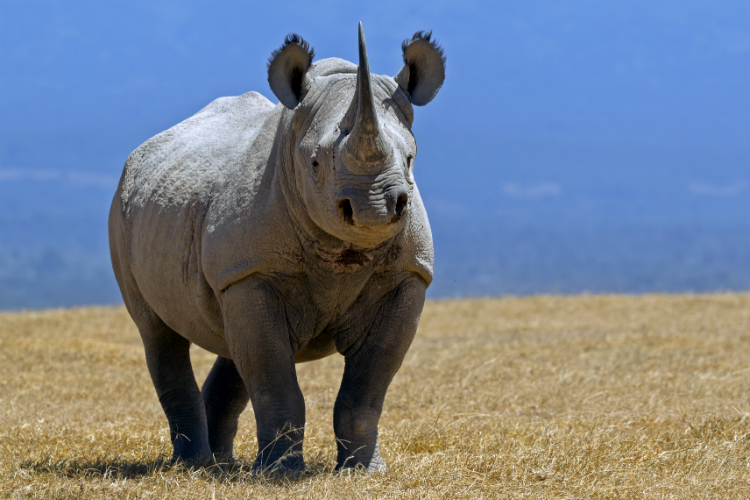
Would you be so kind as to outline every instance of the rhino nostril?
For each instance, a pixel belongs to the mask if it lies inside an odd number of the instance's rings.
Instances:
[[[353,217],[353,210],[349,199],[345,199],[338,203],[339,212],[341,216],[348,224],[352,225],[354,224]]]
[[[402,194],[398,197],[395,209],[396,218],[400,218],[406,210],[408,200],[408,196],[406,194]]]

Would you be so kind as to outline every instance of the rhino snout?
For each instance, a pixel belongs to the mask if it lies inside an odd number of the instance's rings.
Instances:
[[[389,224],[396,223],[403,218],[407,211],[409,198],[408,190],[404,185],[387,189],[379,199],[364,196],[351,190],[342,190],[337,199],[336,205],[338,209],[339,216],[349,225],[365,226],[371,228],[381,227]]]

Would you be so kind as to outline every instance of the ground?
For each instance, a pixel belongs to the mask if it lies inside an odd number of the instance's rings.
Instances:
[[[551,296],[427,302],[415,342],[389,391],[380,425],[380,448],[391,470],[383,475],[334,474],[335,448],[331,411],[344,364],[340,356],[297,366],[307,406],[305,457],[310,472],[300,479],[254,476],[249,470],[256,451],[254,419],[250,409],[242,416],[236,449],[240,460],[236,465],[197,469],[169,465],[168,427],[149,379],[138,334],[123,308],[89,308],[0,314],[0,498],[535,498],[750,498],[750,298],[750,294],[555,297]],[[215,357],[195,348],[192,356],[199,381],[204,379]]]

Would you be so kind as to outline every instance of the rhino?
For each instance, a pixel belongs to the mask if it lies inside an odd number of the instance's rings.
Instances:
[[[386,470],[378,446],[378,425],[386,392],[413,339],[433,272],[433,247],[429,222],[413,176],[417,147],[412,131],[413,105],[424,106],[435,97],[445,78],[445,55],[430,32],[419,32],[402,43],[404,65],[395,77],[370,74],[364,31],[359,23],[359,65],[334,57],[313,63],[314,51],[302,37],[291,33],[268,60],[268,83],[279,102],[277,106],[257,92],[216,99],[196,114],[145,142],[128,157],[111,206],[108,224],[113,269],[127,309],[142,337],[148,369],[169,425],[174,460],[195,463],[236,460],[233,444],[240,414],[251,400],[257,426],[258,451],[252,469],[299,473],[305,467],[302,454],[305,420],[305,405],[294,365],[339,353],[345,357],[345,367],[334,409],[333,424],[337,445],[337,468],[362,467],[371,472]],[[192,343],[218,356],[201,389],[194,378],[189,352]]]

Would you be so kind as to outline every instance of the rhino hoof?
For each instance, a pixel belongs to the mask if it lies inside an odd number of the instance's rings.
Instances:
[[[202,467],[214,465],[216,462],[213,456],[207,456],[202,454],[184,455],[180,455],[174,454],[170,462],[175,465],[180,464],[190,467]]]
[[[214,458],[216,464],[224,464],[231,465],[237,462],[239,460],[233,450],[229,453],[218,452],[213,454]]]
[[[384,474],[388,472],[387,466],[381,457],[378,444],[376,444],[375,450],[373,456],[367,469],[367,473],[372,474],[377,473]]]

